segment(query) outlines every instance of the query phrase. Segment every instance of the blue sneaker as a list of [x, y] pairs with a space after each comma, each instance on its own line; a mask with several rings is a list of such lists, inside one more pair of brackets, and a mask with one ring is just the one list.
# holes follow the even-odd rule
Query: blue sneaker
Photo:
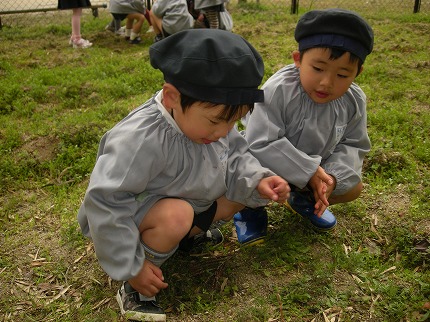
[[312, 195], [312, 192], [307, 191], [303, 192], [295, 191], [290, 192], [290, 197], [285, 204], [293, 213], [299, 214], [303, 217], [307, 219], [315, 229], [319, 231], [326, 232], [332, 230], [336, 226], [337, 222], [335, 217], [332, 212], [328, 209], [325, 210], [321, 217], [314, 214], [315, 207], [315, 201]]
[[267, 234], [268, 217], [266, 211], [263, 206], [259, 208], [252, 209], [250, 208], [246, 208], [239, 212], [235, 214], [233, 218], [238, 240], [240, 244], [245, 245], [256, 245], [264, 242], [264, 239]]

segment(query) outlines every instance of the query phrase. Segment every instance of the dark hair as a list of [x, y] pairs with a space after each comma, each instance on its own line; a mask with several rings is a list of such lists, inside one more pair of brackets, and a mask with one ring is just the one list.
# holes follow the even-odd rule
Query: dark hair
[[[226, 121], [230, 121], [244, 114], [245, 109], [250, 112], [252, 112], [254, 108], [254, 103], [250, 104], [230, 105], [223, 105], [223, 108], [218, 117]], [[209, 108], [217, 106], [221, 106], [222, 104], [215, 103], [209, 102], [202, 102], [202, 101], [183, 94], [181, 92], [181, 105], [184, 112], [192, 105], [197, 102], [201, 102], [205, 107]]]
[[[304, 53], [310, 49], [315, 48], [322, 48], [330, 51], [330, 55], [329, 59], [331, 60], [335, 60], [339, 58], [348, 51], [337, 48], [327, 47], [313, 47], [300, 51], [300, 59], [301, 61], [304, 54]], [[350, 58], [349, 60], [351, 64], [357, 62], [358, 64], [357, 77], [360, 72], [363, 62], [359, 57], [354, 54], [350, 52]]]

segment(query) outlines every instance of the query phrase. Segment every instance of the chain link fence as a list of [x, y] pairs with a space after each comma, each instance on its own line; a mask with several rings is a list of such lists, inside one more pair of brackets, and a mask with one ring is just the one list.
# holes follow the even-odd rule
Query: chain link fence
[[417, 13], [421, 12], [422, 13], [430, 14], [430, 0], [355, 0], [328, 0], [324, 1], [312, 0], [290, 0], [291, 13], [297, 13], [298, 9], [306, 11], [314, 9], [338, 8], [342, 8], [356, 11], [363, 14], [371, 14], [376, 12], [380, 12], [400, 15], [404, 14]]
[[[280, 10], [284, 10], [293, 14], [314, 9], [335, 8], [343, 8], [353, 10], [365, 15], [377, 12], [402, 15], [403, 14], [418, 13], [427, 15], [430, 14], [430, 0], [327, 0], [230, 0], [229, 8], [233, 8], [244, 3], [255, 4], [264, 7], [272, 7]], [[32, 25], [40, 23], [48, 24], [53, 23], [59, 24], [66, 23], [70, 23], [71, 10], [57, 11], [57, 0], [0, 0], [0, 28], [4, 26], [11, 26]], [[105, 16], [109, 16], [109, 0], [91, 0], [92, 8], [85, 9], [83, 13], [83, 20], [91, 16], [96, 17], [101, 13]], [[146, 0], [149, 6], [153, 0]]]
[[[56, 24], [70, 23], [71, 14], [71, 10], [57, 10], [58, 0], [0, 0], [0, 28], [7, 26], [25, 26], [43, 23], [43, 24], [58, 23]], [[108, 11], [108, 6], [109, 0], [91, 0], [92, 7], [83, 10], [83, 17], [89, 16], [98, 17], [100, 11]]]

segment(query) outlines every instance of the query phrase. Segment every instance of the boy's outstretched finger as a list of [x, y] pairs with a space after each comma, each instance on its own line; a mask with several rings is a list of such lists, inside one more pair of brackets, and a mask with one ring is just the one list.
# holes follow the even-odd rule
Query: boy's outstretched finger
[[318, 204], [318, 202], [319, 202], [327, 207], [329, 206], [329, 202], [327, 198], [326, 193], [327, 189], [325, 184], [323, 183], [320, 191], [319, 189], [318, 189], [314, 191], [314, 197]]
[[318, 200], [315, 205], [315, 209], [314, 214], [318, 216], [319, 217], [321, 217], [325, 210], [326, 210], [327, 206], [322, 203], [321, 200]]

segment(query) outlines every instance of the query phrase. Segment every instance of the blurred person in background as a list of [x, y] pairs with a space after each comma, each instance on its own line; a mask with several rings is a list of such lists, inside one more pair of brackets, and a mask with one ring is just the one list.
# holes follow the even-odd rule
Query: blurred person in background
[[173, 34], [183, 30], [194, 28], [194, 19], [188, 10], [188, 4], [186, 0], [156, 0], [153, 5], [150, 12], [150, 17], [156, 36], [153, 41], [156, 42]]
[[125, 38], [129, 43], [134, 44], [139, 44], [141, 40], [140, 34], [142, 26], [146, 19], [146, 10], [145, 3], [140, 0], [110, 0], [110, 6], [109, 8], [112, 15], [115, 20], [120, 21], [126, 19]]
[[194, 9], [199, 11], [204, 14], [208, 24], [208, 28], [215, 29], [225, 29], [227, 30], [231, 28], [226, 28], [222, 26], [221, 17], [221, 12], [226, 12], [225, 4], [229, 0], [194, 0]]
[[73, 48], [87, 48], [92, 46], [91, 42], [81, 37], [81, 25], [80, 27], [81, 22], [82, 8], [87, 8], [92, 6], [89, 0], [58, 0], [58, 9], [63, 10], [72, 9], [72, 17], [71, 21], [72, 29], [72, 34], [69, 43]]

